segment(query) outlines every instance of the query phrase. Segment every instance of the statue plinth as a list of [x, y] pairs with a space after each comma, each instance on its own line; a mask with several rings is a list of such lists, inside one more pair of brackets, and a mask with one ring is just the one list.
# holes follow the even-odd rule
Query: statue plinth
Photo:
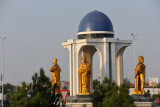
[[153, 102], [153, 98], [152, 100], [149, 96], [141, 94], [133, 94], [131, 95], [134, 100], [134, 102]]
[[75, 103], [73, 104], [78, 103], [92, 103], [92, 95], [90, 94], [88, 95], [81, 95], [71, 96], [67, 96], [66, 103]]

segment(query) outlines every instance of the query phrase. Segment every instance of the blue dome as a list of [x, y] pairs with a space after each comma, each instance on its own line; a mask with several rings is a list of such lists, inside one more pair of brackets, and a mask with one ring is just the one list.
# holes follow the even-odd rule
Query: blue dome
[[91, 34], [112, 34], [112, 38], [114, 33], [112, 24], [109, 18], [103, 13], [96, 10], [94, 11], [93, 11], [84, 16], [79, 25], [78, 33], [77, 33], [78, 35]]

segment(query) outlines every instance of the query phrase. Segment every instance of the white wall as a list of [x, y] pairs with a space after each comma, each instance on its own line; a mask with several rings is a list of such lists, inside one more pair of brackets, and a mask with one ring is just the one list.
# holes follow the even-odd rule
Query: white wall
[[[151, 95], [160, 93], [160, 88], [144, 88], [145, 92], [147, 92], [147, 90], [150, 90], [150, 93]], [[130, 88], [129, 91], [129, 95], [132, 95], [133, 93], [134, 88]]]

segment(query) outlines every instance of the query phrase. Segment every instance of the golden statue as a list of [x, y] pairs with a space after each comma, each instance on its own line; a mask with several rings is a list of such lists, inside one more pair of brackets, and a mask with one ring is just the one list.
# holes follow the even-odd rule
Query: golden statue
[[145, 93], [144, 89], [145, 79], [145, 65], [143, 64], [144, 60], [144, 57], [143, 56], [139, 56], [138, 58], [139, 62], [136, 67], [135, 72], [135, 89], [133, 90], [133, 94], [144, 94]]
[[90, 94], [90, 85], [91, 71], [91, 67], [89, 63], [88, 62], [87, 60], [86, 62], [86, 57], [83, 56], [82, 58], [82, 62], [79, 66], [78, 70], [80, 85], [80, 93], [78, 94], [83, 95]]
[[[56, 83], [57, 86], [57, 89], [55, 90], [55, 94], [58, 94], [60, 92], [61, 84], [60, 79], [60, 75], [61, 69], [57, 63], [57, 59], [56, 58], [53, 60], [53, 64], [54, 64], [49, 70], [51, 73], [52, 71], [52, 80], [51, 78], [52, 82], [52, 90], [53, 88], [53, 87]], [[53, 94], [53, 90], [51, 92], [52, 96]]]

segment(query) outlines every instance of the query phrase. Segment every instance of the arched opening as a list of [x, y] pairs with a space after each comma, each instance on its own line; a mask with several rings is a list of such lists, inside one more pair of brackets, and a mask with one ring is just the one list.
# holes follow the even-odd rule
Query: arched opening
[[92, 72], [93, 80], [92, 79], [93, 87], [93, 91], [95, 87], [100, 81], [100, 77], [99, 79], [100, 75], [99, 73], [101, 72], [100, 67], [100, 56], [98, 52], [96, 51], [94, 55], [93, 56], [92, 66], [92, 70], [93, 74]]
[[98, 52], [96, 51], [94, 55], [93, 55], [92, 68], [93, 76], [93, 80], [98, 79], [99, 79], [98, 76], [99, 78], [100, 65], [100, 57]]
[[[91, 73], [90, 86], [90, 92], [94, 91], [93, 90], [93, 80], [97, 78], [98, 80], [99, 70], [101, 70], [102, 66], [101, 61], [102, 63], [101, 58], [101, 54], [99, 50], [95, 46], [89, 45], [84, 45], [86, 46], [82, 46], [79, 52], [78, 57], [78, 66], [81, 62], [82, 55], [83, 56], [85, 56], [87, 61], [90, 63], [92, 71]], [[79, 78], [78, 80], [78, 90], [79, 88]], [[79, 93], [79, 90], [78, 91]]]

